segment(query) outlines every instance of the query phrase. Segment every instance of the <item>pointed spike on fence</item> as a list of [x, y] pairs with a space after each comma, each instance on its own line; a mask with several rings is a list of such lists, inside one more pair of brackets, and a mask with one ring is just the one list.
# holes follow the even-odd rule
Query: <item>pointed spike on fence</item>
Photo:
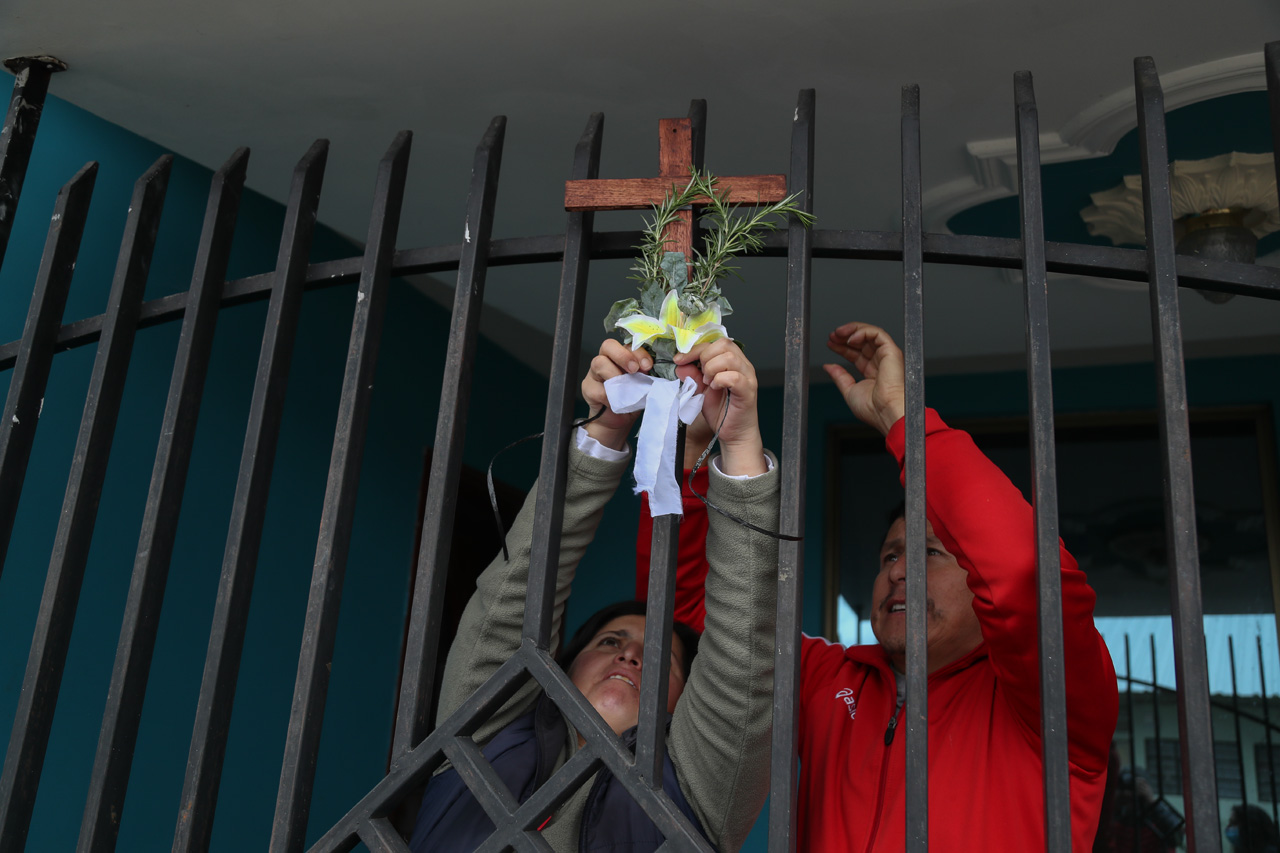
[[[1270, 122], [1273, 145], [1273, 151], [1280, 152], [1280, 41], [1274, 41], [1267, 44], [1264, 49], [1265, 59], [1265, 73], [1270, 111]], [[1278, 185], [1280, 185], [1280, 156], [1273, 156], [1273, 163], [1277, 177]]]
[[43, 110], [51, 74], [66, 70], [67, 64], [53, 56], [19, 56], [4, 60], [4, 67], [16, 76], [6, 116], [0, 128], [0, 265], [2, 265], [21, 196], [22, 189]]
[[[185, 295], [184, 317], [174, 361], [158, 445], [152, 473], [117, 656], [113, 678], [128, 686], [126, 702], [140, 706], [145, 690], [158, 619], [186, 483], [189, 462], [236, 223], [248, 165], [249, 149], [238, 148], [212, 178], [190, 287]], [[186, 811], [180, 819], [174, 843], [177, 850], [182, 833], [189, 828]], [[122, 725], [137, 726], [136, 716], [125, 716]]]
[[475, 151], [464, 228], [465, 238], [459, 265], [426, 500], [424, 504], [419, 548], [392, 750], [393, 765], [428, 733], [434, 710], [432, 693], [436, 680], [438, 645], [456, 508], [456, 496], [461, 473], [475, 352], [477, 344], [506, 123], [504, 115], [493, 118]]
[[[594, 213], [573, 211], [568, 217], [559, 293], [559, 307], [555, 327], [542, 452], [540, 460], [536, 511], [529, 572], [529, 605], [525, 614], [523, 636], [539, 649], [550, 649], [556, 576], [554, 564], [559, 554], [568, 454], [567, 440], [575, 402], [586, 290], [592, 240]], [[576, 146], [571, 175], [572, 179], [589, 179], [598, 177], [604, 118], [603, 113], [592, 113]]]
[[[302, 636], [284, 756], [269, 849], [281, 853], [300, 851], [304, 842], [326, 702], [344, 580], [366, 440], [373, 385], [384, 322], [391, 267], [399, 225], [412, 138], [411, 132], [403, 131], [397, 135], [378, 165], [368, 236], [350, 335]], [[238, 624], [240, 643], [245, 625]]]
[[928, 718], [925, 566], [925, 516], [924, 373], [923, 360], [924, 338], [922, 202], [922, 177], [920, 133], [920, 91], [918, 85], [903, 86], [901, 104], [901, 176], [904, 345], [903, 349], [906, 392], [904, 473], [906, 477], [906, 593], [907, 599], [906, 700], [903, 712], [905, 735], [906, 804], [904, 811], [906, 850], [911, 853], [928, 849]]
[[[112, 381], [103, 383], [104, 392], [99, 392], [99, 410], [105, 413], [109, 407], [112, 421], [118, 414], [122, 387], [131, 355], [136, 328], [174, 158], [170, 153], [160, 157], [135, 183], [117, 269], [99, 346], [99, 358], [106, 352], [108, 360], [101, 372]], [[114, 849], [134, 745], [131, 731], [117, 725], [120, 718], [120, 684], [113, 676], [109, 690], [77, 848], [81, 853], [105, 853]]]
[[1159, 410], [1158, 419], [1165, 488], [1166, 547], [1172, 563], [1169, 580], [1174, 633], [1175, 667], [1180, 730], [1183, 792], [1186, 805], [1189, 844], [1192, 850], [1210, 850], [1220, 843], [1219, 820], [1207, 663], [1203, 637], [1203, 609], [1196, 529], [1187, 397], [1177, 290], [1178, 286], [1163, 94], [1155, 64], [1149, 56], [1134, 60], [1150, 295]]
[[1024, 307], [1028, 390], [1031, 412], [1031, 469], [1037, 560], [1041, 719], [1044, 799], [1046, 806], [1046, 845], [1050, 853], [1067, 853], [1071, 848], [1070, 781], [1067, 741], [1066, 696], [1063, 664], [1064, 646], [1053, 408], [1050, 334], [1038, 117], [1031, 72], [1023, 70], [1014, 75], [1015, 110], [1024, 286]]
[[[98, 169], [96, 161], [83, 166], [58, 194], [23, 335], [23, 343], [0, 422], [0, 561], [7, 548], [54, 355], [54, 347], [70, 285]], [[49, 635], [49, 616], [63, 599], [56, 567], [51, 567], [42, 599], [0, 781], [0, 850], [22, 850], [27, 836], [53, 718], [65, 649], [58, 634]]]
[[[769, 849], [774, 853], [795, 850], [798, 794], [795, 769], [798, 746], [798, 717], [800, 634], [803, 604], [803, 550], [799, 541], [784, 541], [779, 544], [779, 578], [777, 587], [774, 684]], [[813, 232], [792, 217], [787, 230], [786, 350], [784, 360], [784, 417], [780, 459], [780, 532], [794, 536], [803, 533], [805, 510], [803, 473], [807, 465], [808, 363], [810, 344], [810, 283]], [[815, 89], [804, 89], [799, 91], [791, 122], [790, 155], [787, 191], [798, 194], [799, 205], [807, 212], [813, 212], [814, 145], [816, 112]]]
[[0, 568], [4, 564], [48, 380], [56, 343], [98, 171], [98, 163], [90, 162], [81, 168], [58, 192], [7, 396], [0, 419]]

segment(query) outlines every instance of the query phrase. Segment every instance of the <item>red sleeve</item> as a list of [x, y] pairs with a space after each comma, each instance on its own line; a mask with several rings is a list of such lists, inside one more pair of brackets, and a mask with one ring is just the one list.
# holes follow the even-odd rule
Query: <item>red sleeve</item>
[[[708, 528], [707, 510], [701, 500], [689, 490], [687, 473], [682, 479], [683, 514], [679, 535], [675, 597], [675, 619], [686, 624], [700, 632], [704, 630], [705, 612], [704, 588], [708, 567], [705, 550]], [[635, 597], [639, 600], [647, 600], [653, 526], [647, 495], [643, 493], [637, 540], [636, 585]], [[693, 484], [699, 493], [705, 495], [709, 485], [708, 467], [701, 467], [693, 478]]]
[[[1019, 490], [976, 446], [967, 433], [949, 428], [933, 410], [926, 410], [926, 513], [937, 535], [966, 571], [992, 667], [1013, 709], [1038, 737], [1041, 725], [1038, 649], [1036, 555], [1034, 512]], [[1065, 668], [1070, 759], [1079, 767], [1098, 771], [1105, 770], [1118, 712], [1118, 694], [1111, 657], [1093, 623], [1095, 595], [1074, 559], [1060, 542]], [[891, 428], [885, 443], [902, 466], [905, 450], [905, 418]]]

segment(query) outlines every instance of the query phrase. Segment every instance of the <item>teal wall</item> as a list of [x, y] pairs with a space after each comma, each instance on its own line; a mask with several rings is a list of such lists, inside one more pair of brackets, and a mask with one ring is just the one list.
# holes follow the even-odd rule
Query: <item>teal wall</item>
[[[377, 377], [309, 833], [314, 838], [381, 778], [388, 749], [424, 449], [433, 441], [449, 314], [402, 282], [392, 283]], [[262, 849], [269, 835], [355, 293], [351, 284], [308, 294], [302, 310], [213, 837], [214, 850]], [[224, 310], [219, 320], [118, 848], [122, 850], [167, 849], [172, 838], [266, 308], [263, 302]], [[138, 333], [27, 849], [71, 850], [77, 835], [132, 567], [179, 327], [171, 323]], [[0, 283], [0, 342], [19, 338], [57, 188], [91, 158], [102, 166], [65, 317], [71, 320], [103, 312], [133, 182], [164, 150], [53, 97], [49, 98]], [[0, 579], [0, 728], [13, 720], [93, 359], [92, 345], [56, 357], [9, 554]], [[466, 463], [481, 469], [500, 446], [542, 428], [546, 380], [483, 341], [475, 363], [477, 387], [470, 414]], [[211, 172], [180, 157], [175, 163], [147, 294], [151, 298], [188, 287]], [[233, 278], [273, 268], [284, 208], [256, 193], [245, 192], [229, 274]], [[536, 473], [537, 450], [503, 459], [501, 476], [526, 489]], [[316, 236], [313, 261], [357, 254], [352, 243], [322, 226]], [[0, 378], [0, 394], [11, 380], [7, 371]]]

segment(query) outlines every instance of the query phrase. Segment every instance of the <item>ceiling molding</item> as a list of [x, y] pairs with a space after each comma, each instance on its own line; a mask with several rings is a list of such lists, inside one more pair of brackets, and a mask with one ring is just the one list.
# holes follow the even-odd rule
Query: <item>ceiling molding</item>
[[[1017, 147], [1016, 136], [997, 139], [972, 141], [966, 144], [972, 174], [931, 188], [923, 197], [925, 230], [937, 233], [951, 233], [945, 224], [955, 214], [977, 205], [1017, 194]], [[1046, 165], [1109, 155], [1122, 137], [1136, 126], [1135, 93], [1131, 87], [1103, 98], [1066, 121], [1059, 130], [1040, 133], [1041, 162]], [[1166, 112], [1214, 97], [1266, 89], [1264, 54], [1260, 52], [1221, 59], [1161, 75]]]

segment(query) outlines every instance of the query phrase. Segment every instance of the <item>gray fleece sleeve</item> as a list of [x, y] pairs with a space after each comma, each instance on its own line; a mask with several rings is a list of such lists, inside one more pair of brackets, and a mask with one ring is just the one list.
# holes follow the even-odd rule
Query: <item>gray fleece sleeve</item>
[[[682, 787], [713, 844], [726, 853], [740, 849], [768, 793], [772, 707], [777, 556], [777, 540], [749, 530], [716, 512], [710, 512], [706, 551], [709, 567], [705, 588], [706, 608], [705, 628], [686, 688], [677, 705], [670, 731], [670, 753]], [[779, 515], [779, 473], [776, 466], [767, 474], [742, 482], [722, 476], [712, 465], [708, 498], [711, 502], [766, 530], [777, 530]]]
[[[520, 647], [526, 603], [537, 488], [536, 483], [507, 536], [510, 561], [498, 555], [479, 577], [476, 590], [466, 606], [445, 667], [437, 721], [444, 720], [489, 679]], [[564, 608], [578, 563], [593, 538], [604, 507], [614, 493], [628, 461], [611, 462], [592, 458], [571, 444], [553, 617], [552, 648], [556, 648], [562, 631]], [[527, 710], [539, 688], [535, 681], [529, 680], [474, 735], [482, 744]]]

